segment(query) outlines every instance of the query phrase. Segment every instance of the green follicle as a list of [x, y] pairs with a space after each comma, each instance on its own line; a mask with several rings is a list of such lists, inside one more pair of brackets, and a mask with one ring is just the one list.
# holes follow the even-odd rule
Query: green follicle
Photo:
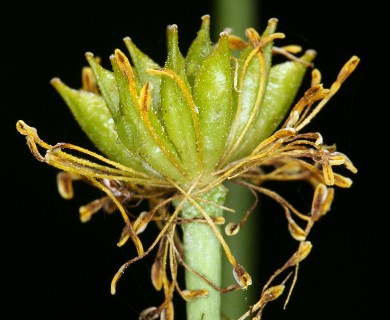
[[124, 42], [129, 52], [134, 68], [134, 72], [140, 84], [143, 85], [147, 82], [151, 82], [153, 85], [153, 90], [152, 94], [153, 102], [153, 106], [158, 113], [161, 101], [160, 100], [160, 93], [161, 77], [157, 75], [152, 75], [148, 73], [147, 69], [158, 69], [161, 67], [157, 63], [148, 56], [138, 49], [136, 45], [132, 41], [129, 37], [124, 38]]
[[[185, 181], [185, 173], [180, 165], [180, 161], [174, 148], [167, 139], [160, 139], [153, 128], [149, 125], [140, 109], [136, 87], [130, 64], [123, 54], [116, 50], [116, 55], [111, 57], [111, 60], [119, 90], [121, 101], [121, 110], [122, 116], [120, 121], [121, 125], [118, 124], [118, 135], [126, 147], [138, 154], [152, 167], [157, 171], [170, 178], [180, 182]], [[127, 133], [127, 129], [134, 130]]]
[[[276, 30], [278, 21], [277, 19], [273, 18], [268, 21], [268, 23], [267, 27], [263, 33], [262, 32], [261, 40], [264, 40], [265, 38], [270, 36], [274, 34]], [[272, 58], [273, 42], [271, 42], [263, 46], [262, 50], [265, 58], [266, 64], [266, 69], [269, 69], [271, 66]], [[279, 33], [279, 37], [284, 37], [284, 35]]]
[[200, 30], [198, 32], [197, 36], [188, 49], [187, 54], [185, 58], [186, 62], [186, 71], [189, 83], [193, 87], [195, 77], [196, 77], [199, 70], [201, 64], [208, 55], [210, 55], [214, 48], [210, 38], [210, 16], [205, 14], [202, 18], [202, 22]]
[[273, 18], [269, 23], [267, 28], [262, 37], [253, 29], [248, 29], [247, 32], [251, 45], [247, 48], [243, 50], [238, 59], [238, 90], [234, 91], [235, 103], [235, 111], [236, 117], [231, 132], [229, 143], [227, 150], [227, 158], [225, 158], [223, 164], [230, 158], [234, 157], [236, 151], [246, 138], [248, 132], [256, 118], [264, 98], [264, 94], [266, 89], [269, 74], [269, 70], [271, 66], [273, 41], [270, 41], [263, 46], [260, 41], [275, 32], [276, 26], [276, 22]]
[[180, 51], [179, 47], [178, 36], [178, 29], [177, 25], [170, 25], [167, 29], [167, 41], [168, 55], [167, 60], [164, 67], [173, 71], [177, 74], [187, 83], [187, 76], [185, 72], [185, 59]]
[[307, 62], [311, 62], [315, 57], [315, 51], [309, 50], [301, 57], [301, 61], [289, 61], [275, 65], [271, 67], [264, 99], [254, 122], [240, 147], [230, 161], [239, 159], [251, 153], [258, 144], [272, 134], [279, 126], [290, 109], [293, 102], [300, 87], [305, 73], [308, 67]]
[[[95, 77], [102, 99], [97, 94], [95, 100], [101, 100], [101, 104], [106, 106], [111, 124], [107, 125], [107, 120], [97, 125], [98, 116], [92, 124], [86, 124], [88, 116], [78, 120], [96, 145], [103, 144], [98, 148], [108, 155], [116, 154], [113, 159], [121, 159], [120, 163], [129, 164], [142, 171], [149, 171], [150, 167], [183, 185], [187, 185], [195, 178], [203, 173], [202, 183], [207, 183], [207, 175], [218, 167], [248, 155], [264, 139], [275, 131], [291, 106], [302, 80], [307, 65], [294, 60], [271, 67], [273, 40], [282, 36], [276, 32], [277, 19], [270, 19], [267, 27], [261, 36], [253, 28], [248, 28], [246, 32], [249, 41], [239, 48], [243, 50], [233, 67], [232, 52], [229, 47], [229, 34], [223, 31], [216, 45], [212, 44], [210, 38], [210, 16], [204, 15], [200, 28], [185, 57], [179, 52], [178, 29], [176, 25], [172, 25], [167, 28], [168, 57], [163, 68], [136, 47], [129, 37], [123, 39], [131, 57], [132, 64], [120, 50], [116, 50], [111, 59], [114, 72], [104, 69], [91, 53], [87, 53], [86, 57]], [[116, 147], [105, 147], [105, 138], [99, 139], [100, 130], [93, 130], [102, 126], [111, 130], [111, 134], [125, 151], [114, 151]], [[315, 56], [309, 52], [301, 57], [301, 61], [311, 61]], [[129, 155], [130, 160], [122, 161], [126, 157], [117, 155], [122, 153]], [[65, 100], [70, 101], [69, 97], [63, 96]], [[91, 106], [96, 104], [92, 98]]]
[[[85, 220], [102, 207], [112, 213], [114, 204], [119, 210], [126, 224], [118, 245], [122, 247], [129, 238], [134, 242], [138, 255], [123, 265], [113, 279], [111, 290], [114, 295], [116, 283], [128, 266], [146, 255], [161, 242], [165, 249], [157, 266], [152, 267], [152, 281], [156, 289], [164, 292], [165, 300], [160, 307], [147, 309], [140, 317], [173, 319], [173, 295], [178, 286], [178, 263], [185, 267], [185, 289], [180, 292], [187, 302], [187, 320], [221, 320], [221, 293], [246, 288], [252, 284], [252, 279], [234, 256], [219, 228], [225, 221], [223, 215], [228, 190], [223, 183], [233, 180], [254, 192], [270, 196], [285, 208], [309, 223], [307, 228], [302, 228], [287, 214], [291, 236], [302, 243], [298, 252], [273, 277], [304, 259], [310, 251], [311, 245], [304, 242], [313, 222], [328, 211], [333, 199], [333, 189], [321, 184], [349, 187], [352, 181], [333, 172], [332, 165], [343, 165], [354, 173], [356, 169], [344, 155], [336, 151], [335, 146], [324, 146], [320, 134], [315, 132], [301, 134], [300, 130], [306, 126], [336, 92], [360, 60], [354, 56], [343, 68], [330, 89], [325, 89], [319, 84], [321, 76], [318, 70], [312, 73], [312, 85], [291, 110], [307, 69], [317, 54], [313, 51], [307, 51], [300, 57], [293, 56], [301, 49], [296, 46], [274, 48], [274, 40], [284, 38], [283, 34], [276, 32], [277, 19], [269, 19], [267, 28], [261, 35], [252, 28], [246, 30], [247, 41], [225, 32], [221, 33], [217, 44], [210, 41], [210, 16], [204, 15], [197, 35], [184, 57], [179, 48], [178, 26], [170, 25], [167, 29], [168, 58], [162, 67], [137, 48], [130, 38], [123, 39], [131, 58], [129, 60], [118, 48], [110, 58], [113, 71], [105, 70], [91, 52], [85, 55], [89, 65], [83, 71], [83, 90], [73, 90], [56, 78], [51, 81], [88, 137], [106, 157], [68, 143], [61, 143], [51, 146], [39, 138], [36, 130], [19, 120], [16, 129], [26, 137], [31, 152], [37, 159], [72, 175], [69, 179], [78, 179], [82, 176], [108, 196], [93, 202], [80, 211]], [[258, 187], [264, 179], [261, 164], [274, 166], [274, 171], [266, 177], [286, 179], [284, 175], [290, 173], [289, 159], [292, 153], [296, 160], [291, 165], [305, 173], [296, 179], [306, 180], [313, 186], [317, 185], [313, 199], [311, 212], [307, 218], [274, 191]], [[161, 230], [146, 252], [138, 235], [152, 221], [156, 221]], [[231, 264], [237, 284], [220, 291], [223, 256]], [[252, 306], [248, 315], [280, 295], [285, 286], [275, 286], [264, 290], [258, 303]], [[146, 201], [150, 209], [131, 222], [127, 210], [135, 201]], [[227, 224], [227, 235], [236, 235], [253, 209], [253, 205], [239, 222]], [[182, 229], [182, 248], [174, 239], [178, 227]], [[281, 54], [289, 61], [275, 64], [273, 54]], [[76, 157], [65, 149], [83, 155]], [[46, 155], [42, 155], [38, 148], [46, 149]], [[107, 206], [104, 199], [108, 199], [112, 205]]]
[[63, 99], [68, 106], [79, 125], [98, 149], [109, 158], [122, 164], [146, 173], [155, 174], [142, 159], [135, 155], [125, 148], [123, 144], [118, 141], [118, 136], [116, 132], [116, 125], [106, 104], [104, 99], [100, 96], [86, 91], [72, 89], [67, 86], [58, 78], [53, 78], [51, 83]]
[[185, 169], [190, 179], [199, 174], [202, 165], [200, 155], [198, 151], [198, 142], [199, 138], [197, 134], [198, 130], [195, 129], [198, 124], [197, 116], [194, 112], [194, 103], [192, 99], [191, 90], [186, 77], [185, 70], [185, 62], [178, 45], [178, 34], [177, 25], [169, 26], [167, 31], [168, 37], [168, 58], [165, 64], [165, 75], [162, 79], [161, 86], [161, 112], [167, 134], [178, 152], [182, 165]]
[[199, 114], [203, 151], [204, 168], [206, 173], [211, 172], [217, 165], [224, 151], [232, 120], [233, 106], [233, 75], [231, 69], [228, 39], [229, 34], [226, 32], [222, 32], [215, 51], [208, 56], [203, 62], [195, 79], [193, 90], [194, 101], [199, 110]]
[[119, 116], [119, 105], [120, 101], [118, 89], [113, 72], [105, 69], [101, 66], [97, 59], [94, 57], [92, 53], [87, 53], [86, 58], [92, 70], [97, 84], [99, 89], [100, 93], [104, 99], [113, 119], [116, 120]]

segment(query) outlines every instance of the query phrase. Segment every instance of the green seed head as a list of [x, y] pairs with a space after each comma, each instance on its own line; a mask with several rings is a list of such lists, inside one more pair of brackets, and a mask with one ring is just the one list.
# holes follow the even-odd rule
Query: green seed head
[[[204, 15], [198, 33], [185, 56], [180, 52], [178, 27], [174, 25], [167, 26], [167, 58], [164, 66], [160, 66], [144, 53], [128, 38], [124, 39], [130, 58], [117, 48], [111, 57], [112, 71], [104, 69], [91, 53], [85, 54], [89, 65], [89, 74], [82, 90], [73, 90], [57, 79], [51, 82], [68, 105], [79, 124], [101, 152], [114, 161], [157, 178], [167, 178], [182, 186], [191, 185], [195, 178], [201, 185], [205, 185], [215, 178], [215, 173], [233, 162], [249, 156], [259, 144], [275, 132], [285, 118], [294, 100], [306, 70], [315, 56], [313, 51], [307, 52], [300, 57], [295, 57], [286, 50], [273, 48], [274, 40], [285, 36], [276, 32], [277, 20], [272, 18], [262, 36], [253, 29], [247, 29], [247, 40], [243, 40], [225, 31], [221, 33], [217, 42], [213, 44], [210, 38], [210, 16]], [[290, 58], [286, 62], [272, 65], [272, 55], [276, 53], [281, 53]]]
[[[223, 205], [228, 191], [223, 182], [232, 180], [255, 193], [261, 193], [275, 200], [284, 208], [291, 236], [300, 243], [298, 250], [273, 277], [295, 266], [309, 254], [311, 245], [306, 239], [314, 223], [330, 209], [334, 193], [332, 186], [350, 187], [352, 180], [332, 171], [334, 166], [343, 166], [353, 173], [358, 172], [352, 162], [333, 145], [325, 145], [319, 132], [301, 132], [339, 89], [358, 64], [359, 58], [354, 56], [343, 66], [336, 79], [329, 89], [322, 87], [320, 71], [313, 69], [311, 85], [297, 102], [296, 97], [307, 69], [311, 67], [316, 54], [311, 49], [301, 54], [299, 46], [275, 47], [274, 41], [285, 37], [276, 31], [277, 19], [270, 19], [262, 35], [252, 28], [246, 30], [246, 41], [224, 30], [214, 44], [210, 39], [210, 18], [205, 14], [198, 33], [185, 55], [180, 51], [178, 26], [170, 25], [167, 29], [167, 59], [162, 67], [145, 54], [128, 38], [123, 39], [130, 57], [117, 48], [110, 57], [112, 70], [105, 70], [91, 52], [85, 55], [89, 65], [82, 70], [82, 90], [71, 89], [56, 77], [51, 83], [61, 96], [84, 131], [104, 156], [68, 143], [49, 144], [39, 138], [36, 129], [19, 120], [16, 126], [18, 131], [26, 137], [27, 144], [36, 159], [62, 170], [57, 179], [60, 193], [66, 200], [73, 197], [72, 180], [84, 180], [104, 192], [105, 196], [79, 208], [81, 221], [88, 221], [94, 213], [103, 208], [107, 212], [119, 211], [125, 224], [117, 246], [122, 246], [130, 239], [135, 245], [138, 256], [124, 264], [115, 275], [111, 284], [111, 292], [115, 294], [117, 282], [127, 267], [150, 252], [160, 242], [152, 272], [152, 283], [158, 291], [164, 287], [165, 300], [161, 307], [145, 309], [140, 318], [156, 318], [173, 319], [172, 297], [180, 255], [175, 246], [175, 224], [183, 224], [184, 252], [191, 252], [186, 245], [196, 239], [206, 239], [207, 246], [213, 238], [215, 253], [210, 256], [219, 256], [219, 242], [233, 270], [236, 285], [228, 286], [229, 291], [247, 288], [252, 282], [251, 277], [234, 257], [217, 225], [225, 223], [222, 211], [229, 209]], [[303, 181], [313, 186], [314, 192], [311, 209], [307, 215], [298, 210], [279, 194], [260, 185], [269, 180], [282, 181]], [[285, 283], [270, 287], [269, 281], [260, 299], [250, 310], [259, 316], [266, 303], [280, 297]], [[160, 233], [146, 252], [139, 236], [153, 219], [158, 225]], [[197, 281], [189, 280], [187, 290], [181, 292], [187, 301], [205, 297], [209, 293]], [[238, 233], [249, 214], [249, 210], [239, 222], [225, 225], [225, 233], [230, 237]], [[198, 250], [194, 254], [184, 254], [189, 271], [204, 269], [204, 265], [197, 266]], [[199, 275], [201, 279], [211, 281], [210, 293], [219, 285], [219, 274], [210, 269], [207, 276]], [[151, 209], [131, 216], [128, 210], [146, 200]], [[277, 54], [286, 60], [275, 64], [272, 57]], [[296, 222], [300, 217], [307, 226], [302, 227]], [[165, 266], [169, 266], [172, 283], [168, 278]], [[210, 301], [220, 301], [215, 294]], [[218, 318], [219, 308], [210, 308], [216, 311]]]

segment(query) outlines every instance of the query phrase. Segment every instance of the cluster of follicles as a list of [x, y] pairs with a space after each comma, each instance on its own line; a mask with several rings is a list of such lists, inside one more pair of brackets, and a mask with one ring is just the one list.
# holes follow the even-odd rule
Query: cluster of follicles
[[[28, 146], [36, 159], [60, 170], [57, 176], [59, 193], [66, 199], [74, 198], [73, 185], [74, 181], [82, 181], [102, 191], [104, 195], [79, 208], [81, 222], [88, 222], [97, 212], [120, 213], [125, 224], [117, 242], [120, 247], [131, 241], [138, 253], [122, 265], [112, 279], [111, 292], [115, 294], [118, 281], [129, 266], [149, 254], [156, 255], [151, 270], [152, 284], [156, 290], [164, 292], [164, 300], [157, 306], [145, 308], [139, 319], [173, 319], [173, 297], [176, 292], [188, 302], [207, 297], [210, 289], [186, 288], [178, 281], [178, 268], [182, 268], [202, 279], [206, 285], [221, 293], [244, 289], [252, 284], [251, 276], [236, 259], [225, 240], [225, 236], [232, 237], [245, 230], [245, 224], [257, 205], [259, 196], [269, 197], [278, 203], [287, 221], [287, 229], [298, 245], [290, 258], [273, 274], [262, 288], [258, 300], [240, 319], [259, 319], [266, 304], [281, 296], [287, 284], [290, 283], [286, 304], [297, 279], [299, 263], [310, 253], [312, 246], [308, 236], [315, 223], [329, 211], [334, 197], [334, 187], [349, 188], [352, 183], [351, 179], [334, 171], [334, 167], [342, 166], [354, 173], [358, 172], [346, 155], [338, 151], [335, 145], [326, 145], [320, 132], [307, 132], [303, 130], [333, 96], [357, 66], [359, 59], [353, 56], [341, 69], [335, 80], [328, 89], [322, 85], [321, 75], [312, 62], [316, 54], [312, 49], [300, 54], [301, 48], [295, 45], [276, 47], [274, 41], [285, 38], [283, 34], [275, 32], [277, 20], [272, 18], [261, 36], [252, 28], [247, 30], [247, 41], [226, 32], [221, 32], [219, 41], [214, 45], [209, 38], [209, 16], [203, 16], [201, 29], [185, 57], [179, 52], [177, 25], [168, 26], [168, 57], [164, 66], [160, 66], [139, 50], [128, 37], [125, 41], [131, 60], [118, 48], [110, 58], [114, 71], [105, 70], [100, 64], [100, 59], [87, 52], [89, 66], [82, 70], [82, 90], [71, 89], [56, 77], [51, 82], [70, 108], [77, 121], [103, 155], [69, 143], [51, 145], [40, 139], [36, 129], [19, 120], [16, 129], [26, 137]], [[201, 224], [209, 227], [220, 244], [226, 258], [232, 267], [235, 283], [223, 288], [187, 262], [179, 228], [190, 224]], [[225, 216], [234, 211], [224, 204], [227, 180], [248, 189], [255, 199], [252, 207], [240, 216], [237, 222], [226, 223]], [[304, 183], [311, 187], [311, 205], [307, 212], [302, 212], [281, 194], [267, 187], [269, 181]], [[158, 230], [151, 244], [146, 249], [141, 237], [151, 223], [157, 224]], [[296, 96], [306, 70], [311, 70], [311, 84], [298, 100]], [[286, 61], [272, 65], [272, 58], [277, 55]]]

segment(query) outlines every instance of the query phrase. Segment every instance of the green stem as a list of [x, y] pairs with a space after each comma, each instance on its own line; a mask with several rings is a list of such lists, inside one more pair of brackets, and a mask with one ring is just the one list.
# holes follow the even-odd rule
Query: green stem
[[245, 37], [245, 30], [249, 27], [255, 28], [260, 20], [261, 6], [261, 0], [243, 0], [239, 1], [235, 0], [213, 0], [213, 10], [214, 14], [210, 15], [213, 17], [214, 32], [213, 36], [217, 37], [222, 30], [228, 27], [233, 29], [233, 33], [238, 36]]
[[[261, 13], [261, 0], [213, 0], [213, 12], [212, 16], [213, 36], [216, 37], [226, 27], [232, 28], [234, 34], [245, 38], [245, 31], [248, 27], [252, 27], [256, 28], [262, 20]], [[260, 245], [259, 240], [259, 230], [261, 230], [261, 221], [258, 208], [250, 215], [250, 222], [245, 225], [242, 231], [232, 237], [226, 237], [226, 241], [229, 247], [235, 252], [235, 256], [240, 263], [246, 267], [248, 272], [254, 279], [258, 276], [260, 263], [258, 258], [261, 254], [259, 250]], [[231, 319], [236, 319], [247, 311], [250, 305], [254, 304], [258, 298], [258, 293], [254, 286], [242, 291], [235, 291], [222, 295], [222, 312]], [[230, 208], [234, 209], [237, 214], [232, 216], [231, 220], [227, 219], [226, 223], [233, 222], [237, 222], [237, 217], [242, 216], [253, 203], [253, 197], [248, 190], [230, 183], [225, 185], [229, 188], [227, 199]], [[232, 269], [230, 263], [224, 261], [222, 268], [222, 287], [232, 284]], [[247, 249], [256, 244], [256, 255], [250, 250]]]
[[[219, 287], [221, 286], [222, 254], [220, 242], [216, 236], [214, 230], [206, 223], [193, 222], [182, 225], [183, 235], [184, 257], [186, 264], [192, 269], [199, 272], [206, 278]], [[207, 283], [198, 275], [186, 269], [185, 274], [186, 290], [197, 290], [204, 289], [208, 290], [208, 296], [192, 300], [187, 302], [187, 320], [217, 320], [221, 318], [221, 294]], [[207, 201], [196, 201], [210, 218], [223, 216], [223, 211], [220, 206], [224, 205], [227, 193], [227, 190], [222, 184], [212, 189], [200, 197]], [[181, 209], [181, 216], [186, 219], [203, 218], [203, 216], [195, 205], [187, 201]], [[178, 200], [177, 204], [181, 203]]]

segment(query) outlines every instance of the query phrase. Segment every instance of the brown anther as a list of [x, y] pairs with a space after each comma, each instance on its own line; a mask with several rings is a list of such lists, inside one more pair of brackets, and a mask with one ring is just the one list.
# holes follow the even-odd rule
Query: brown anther
[[236, 281], [240, 286], [241, 288], [246, 289], [247, 289], [248, 286], [252, 284], [252, 280], [251, 277], [244, 268], [244, 267], [239, 264], [237, 264], [233, 269], [233, 275]]
[[293, 254], [293, 255], [289, 260], [288, 262], [289, 266], [293, 266], [305, 259], [309, 254], [312, 248], [312, 245], [310, 241], [303, 241], [305, 242], [301, 242], [301, 244], [297, 252]]
[[62, 171], [57, 174], [57, 187], [58, 191], [62, 198], [69, 200], [73, 198], [74, 194], [74, 193], [71, 174], [67, 172]]
[[274, 300], [281, 296], [285, 288], [285, 285], [281, 284], [281, 285], [274, 286], [267, 289], [263, 294], [261, 298], [261, 299], [263, 303], [267, 303]]
[[312, 70], [311, 76], [312, 78], [311, 82], [311, 86], [315, 86], [320, 84], [322, 79], [322, 78], [321, 74], [319, 70], [315, 68], [315, 69]]
[[162, 289], [163, 281], [163, 275], [162, 256], [158, 254], [157, 255], [151, 269], [151, 277], [152, 283], [154, 287], [157, 291], [160, 291]]
[[96, 94], [99, 94], [99, 90], [97, 85], [95, 77], [91, 68], [89, 67], [83, 67], [82, 70], [82, 90]]
[[298, 45], [289, 45], [281, 47], [281, 49], [287, 52], [294, 54], [296, 54], [302, 51], [302, 47]]
[[299, 241], [303, 241], [306, 239], [307, 235], [305, 231], [300, 227], [298, 225], [293, 219], [288, 219], [288, 228], [291, 235], [295, 240]]
[[159, 315], [160, 317], [161, 310], [155, 307], [150, 307], [146, 309], [145, 309], [141, 312], [139, 316], [139, 320], [151, 320], [158, 319]]
[[248, 46], [248, 42], [244, 41], [244, 40], [237, 36], [233, 35], [230, 34], [228, 39], [229, 41], [229, 48], [232, 50], [241, 50]]
[[198, 289], [200, 290], [182, 290], [182, 292], [181, 292], [183, 297], [187, 302], [200, 298], [207, 297], [208, 295], [208, 290], [202, 289]]
[[232, 222], [232, 223], [227, 224], [225, 227], [225, 231], [226, 235], [231, 236], [236, 235], [239, 231], [240, 229], [240, 225]]
[[162, 310], [162, 311], [160, 315], [160, 320], [173, 320], [174, 318], [174, 309], [172, 301], [169, 301]]
[[125, 224], [124, 229], [123, 227], [122, 232], [120, 238], [120, 239], [117, 244], [118, 247], [120, 247], [124, 245], [130, 237], [131, 232], [130, 229], [132, 228], [129, 224]]
[[142, 233], [146, 228], [148, 224], [150, 221], [149, 213], [150, 212], [144, 211], [140, 213], [139, 217], [135, 220], [133, 224], [133, 228], [135, 233], [138, 234]]
[[104, 201], [101, 199], [97, 199], [91, 202], [86, 205], [80, 207], [79, 209], [80, 219], [82, 222], [86, 222], [90, 220], [93, 214], [100, 210], [102, 208], [103, 204]]
[[316, 188], [313, 197], [311, 209], [311, 214], [314, 220], [315, 221], [316, 221], [328, 211], [332, 202], [334, 193], [332, 188], [328, 188], [323, 184], [319, 184]]

